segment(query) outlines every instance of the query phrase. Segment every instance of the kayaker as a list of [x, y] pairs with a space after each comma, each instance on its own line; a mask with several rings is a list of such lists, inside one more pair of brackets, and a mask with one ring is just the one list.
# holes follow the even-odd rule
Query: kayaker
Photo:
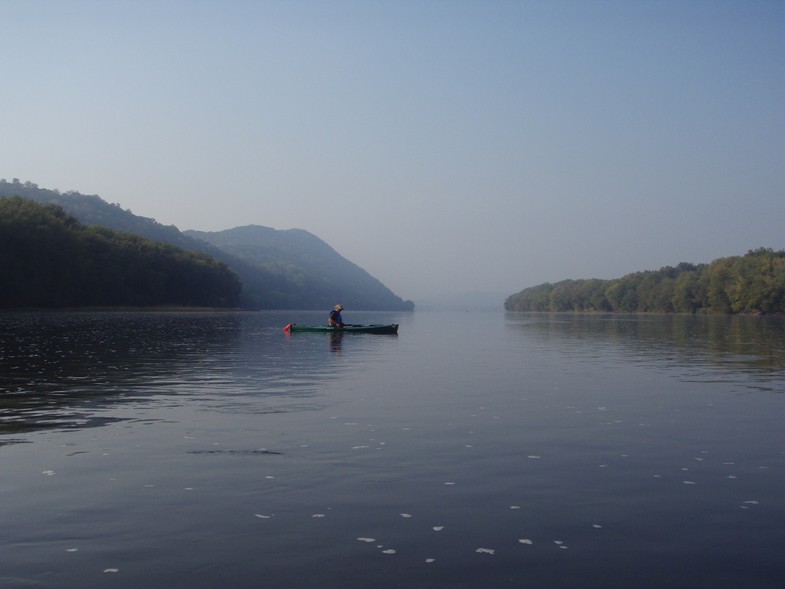
[[329, 314], [328, 321], [328, 326], [334, 327], [343, 328], [344, 324], [341, 316], [341, 312], [343, 309], [342, 305], [338, 304], [333, 309]]

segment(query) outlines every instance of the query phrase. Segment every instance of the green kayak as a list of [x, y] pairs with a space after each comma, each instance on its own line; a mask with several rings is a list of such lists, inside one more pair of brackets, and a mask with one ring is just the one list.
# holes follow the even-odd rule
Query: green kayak
[[284, 327], [284, 331], [288, 333], [297, 332], [318, 332], [341, 333], [363, 333], [386, 334], [397, 334], [398, 328], [398, 324], [347, 324], [341, 328], [333, 327], [326, 325], [299, 325], [291, 323]]

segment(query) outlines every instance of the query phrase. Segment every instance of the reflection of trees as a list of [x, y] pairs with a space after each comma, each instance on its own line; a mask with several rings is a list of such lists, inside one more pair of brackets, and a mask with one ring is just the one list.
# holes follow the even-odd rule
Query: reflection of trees
[[279, 316], [247, 313], [0, 313], [0, 434], [21, 434], [28, 431], [96, 427], [119, 418], [107, 415], [106, 409], [120, 404], [181, 403], [198, 401], [200, 407], [212, 411], [268, 413], [298, 411], [314, 407], [320, 384], [334, 372], [334, 365], [322, 338], [288, 341], [280, 335]]
[[225, 412], [277, 413], [307, 410], [318, 406], [321, 385], [336, 374], [337, 366], [323, 338], [286, 338], [281, 334], [280, 315], [260, 313], [18, 313], [0, 314], [0, 434], [21, 434], [28, 431], [96, 427], [120, 418], [107, 415], [107, 409], [122, 404], [197, 403], [202, 410]]
[[0, 433], [19, 433], [37, 429], [95, 427], [116, 419], [96, 415], [96, 409], [111, 404], [133, 401], [161, 391], [165, 381], [199, 359], [210, 349], [232, 347], [237, 335], [237, 326], [231, 315], [161, 314], [11, 314], [0, 316]]
[[754, 373], [756, 377], [768, 380], [785, 378], [785, 317], [660, 315], [572, 314], [525, 314], [507, 313], [508, 323], [519, 325], [521, 329], [549, 338], [590, 339], [618, 350], [623, 354], [665, 360], [685, 365], [708, 364], [724, 370]]

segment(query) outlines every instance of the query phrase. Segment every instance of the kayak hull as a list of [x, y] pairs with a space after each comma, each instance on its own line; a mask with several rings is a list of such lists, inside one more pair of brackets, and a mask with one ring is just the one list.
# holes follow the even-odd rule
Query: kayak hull
[[352, 325], [348, 324], [341, 328], [324, 325], [307, 325], [289, 324], [283, 328], [286, 333], [299, 332], [315, 332], [338, 333], [362, 333], [385, 334], [397, 334], [398, 328], [398, 324], [374, 324]]

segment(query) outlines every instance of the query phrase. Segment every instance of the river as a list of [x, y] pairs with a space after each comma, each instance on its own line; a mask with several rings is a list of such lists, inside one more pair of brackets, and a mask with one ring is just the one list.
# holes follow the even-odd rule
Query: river
[[0, 587], [83, 588], [465, 588], [504, 587], [565, 588], [774, 588], [785, 580], [785, 318], [464, 313], [356, 313], [346, 310], [346, 321], [400, 323], [399, 335], [283, 333], [284, 324], [323, 322], [323, 312], [211, 313], [13, 313], [0, 316]]

